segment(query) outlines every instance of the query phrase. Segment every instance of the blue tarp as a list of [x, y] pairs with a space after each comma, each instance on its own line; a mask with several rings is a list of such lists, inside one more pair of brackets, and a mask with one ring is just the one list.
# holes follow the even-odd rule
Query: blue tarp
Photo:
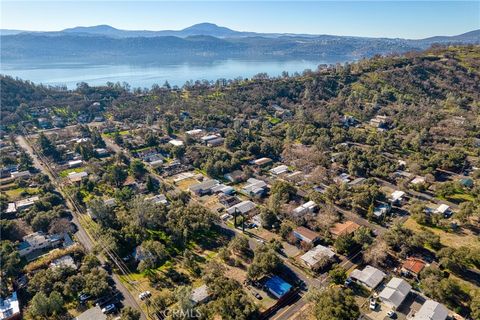
[[292, 287], [291, 285], [278, 276], [274, 276], [265, 282], [265, 285], [272, 294], [278, 298], [280, 298], [288, 292], [289, 292]]

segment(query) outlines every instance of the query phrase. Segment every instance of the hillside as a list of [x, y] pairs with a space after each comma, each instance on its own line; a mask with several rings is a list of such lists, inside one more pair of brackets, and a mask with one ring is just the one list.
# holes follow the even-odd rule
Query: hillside
[[382, 54], [402, 53], [414, 50], [423, 50], [436, 43], [480, 43], [479, 30], [451, 37], [434, 37], [420, 40], [354, 37], [323, 35], [277, 34], [242, 32], [208, 23], [202, 23], [180, 30], [149, 31], [145, 30], [120, 30], [107, 25], [88, 27], [77, 27], [55, 32], [20, 32], [16, 30], [5, 30], [1, 32], [2, 51], [1, 58], [5, 61], [40, 59], [54, 59], [58, 61], [77, 60], [81, 57], [83, 62], [98, 60], [108, 61], [113, 58], [118, 61], [136, 59], [140, 62], [154, 61], [159, 59], [174, 58], [178, 60], [189, 60], [201, 57], [218, 58], [226, 59], [231, 58], [316, 58], [338, 56], [350, 60]]

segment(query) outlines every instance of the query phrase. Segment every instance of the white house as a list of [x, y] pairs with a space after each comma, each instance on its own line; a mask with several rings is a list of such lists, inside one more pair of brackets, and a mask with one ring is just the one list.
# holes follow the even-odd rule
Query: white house
[[68, 166], [69, 168], [73, 168], [80, 167], [82, 165], [83, 161], [81, 160], [72, 160], [68, 162]]
[[350, 276], [354, 279], [362, 284], [372, 290], [376, 288], [383, 280], [387, 276], [384, 272], [374, 267], [368, 265], [362, 270], [356, 269], [352, 272]]
[[227, 212], [230, 214], [240, 213], [243, 214], [247, 213], [255, 208], [255, 203], [252, 202], [247, 200], [239, 203], [227, 209]]
[[49, 236], [45, 235], [41, 232], [35, 232], [24, 237], [22, 242], [17, 245], [17, 248], [19, 252], [20, 256], [24, 256], [34, 251], [43, 249], [55, 246], [55, 245], [59, 244], [61, 238], [54, 236]]
[[443, 305], [435, 301], [431, 300], [427, 300], [421, 307], [417, 313], [413, 316], [412, 320], [443, 320], [447, 319], [448, 315], [448, 309]]
[[249, 178], [247, 181], [247, 184], [243, 187], [243, 191], [247, 194], [251, 196], [257, 197], [262, 196], [265, 194], [267, 185], [264, 181], [253, 178]]
[[39, 201], [39, 197], [38, 196], [35, 196], [20, 200], [15, 203], [15, 207], [17, 211], [20, 211], [28, 208], [32, 206], [35, 202]]
[[327, 247], [321, 245], [317, 245], [317, 246], [310, 250], [300, 257], [300, 258], [309, 268], [314, 269], [321, 263], [326, 259], [330, 261], [335, 257], [335, 253], [330, 249]]
[[451, 208], [447, 205], [445, 204], [441, 204], [436, 210], [435, 208], [435, 213], [444, 215], [446, 217], [450, 216], [452, 213]]
[[284, 165], [280, 165], [275, 167], [271, 169], [270, 168], [270, 172], [275, 175], [280, 175], [289, 171], [288, 166]]
[[309, 201], [294, 209], [293, 212], [296, 215], [302, 215], [308, 212], [311, 213], [313, 213], [317, 207], [314, 201]]
[[20, 319], [20, 307], [16, 292], [12, 292], [11, 296], [7, 297], [4, 299], [0, 297], [0, 320]]
[[400, 278], [394, 277], [389, 281], [384, 289], [380, 292], [379, 296], [382, 301], [389, 306], [395, 311], [403, 302], [411, 290], [412, 288], [410, 284], [406, 281]]
[[389, 200], [390, 200], [392, 204], [400, 204], [404, 201], [405, 193], [406, 192], [399, 190], [395, 190], [390, 196]]
[[183, 146], [184, 142], [183, 144], [183, 141], [177, 139], [173, 139], [169, 141], [169, 143], [175, 146], [180, 147], [178, 146]]

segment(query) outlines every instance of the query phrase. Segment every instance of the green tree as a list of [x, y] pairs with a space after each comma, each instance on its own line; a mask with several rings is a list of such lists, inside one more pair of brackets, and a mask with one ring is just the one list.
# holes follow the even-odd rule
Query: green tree
[[124, 307], [121, 312], [120, 317], [121, 320], [139, 320], [141, 316], [141, 315], [140, 311], [134, 309], [128, 306], [126, 307]]
[[329, 271], [329, 275], [331, 279], [331, 282], [335, 284], [343, 284], [345, 281], [347, 277], [347, 275], [345, 269], [340, 266], [337, 265], [336, 267]]
[[356, 319], [361, 315], [352, 293], [349, 289], [345, 289], [333, 286], [313, 293], [311, 297], [314, 304], [313, 311], [314, 317], [318, 320], [349, 320]]

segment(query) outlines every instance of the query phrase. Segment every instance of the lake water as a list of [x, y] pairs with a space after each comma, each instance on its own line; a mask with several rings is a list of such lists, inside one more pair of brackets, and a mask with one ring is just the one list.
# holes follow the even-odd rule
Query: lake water
[[270, 76], [280, 76], [284, 70], [291, 74], [309, 69], [315, 70], [319, 64], [341, 62], [342, 60], [330, 59], [322, 61], [298, 60], [240, 60], [230, 59], [226, 60], [193, 63], [189, 62], [158, 64], [135, 64], [131, 63], [125, 64], [116, 63], [112, 64], [72, 63], [61, 63], [25, 61], [21, 62], [9, 62], [3, 61], [0, 67], [0, 73], [27, 80], [50, 85], [65, 85], [69, 88], [75, 88], [77, 83], [85, 82], [91, 85], [101, 85], [107, 82], [127, 82], [133, 87], [149, 88], [154, 84], [163, 85], [166, 80], [172, 85], [182, 86], [187, 80], [216, 80], [220, 78], [231, 79], [239, 77], [248, 78], [259, 73], [266, 73]]

